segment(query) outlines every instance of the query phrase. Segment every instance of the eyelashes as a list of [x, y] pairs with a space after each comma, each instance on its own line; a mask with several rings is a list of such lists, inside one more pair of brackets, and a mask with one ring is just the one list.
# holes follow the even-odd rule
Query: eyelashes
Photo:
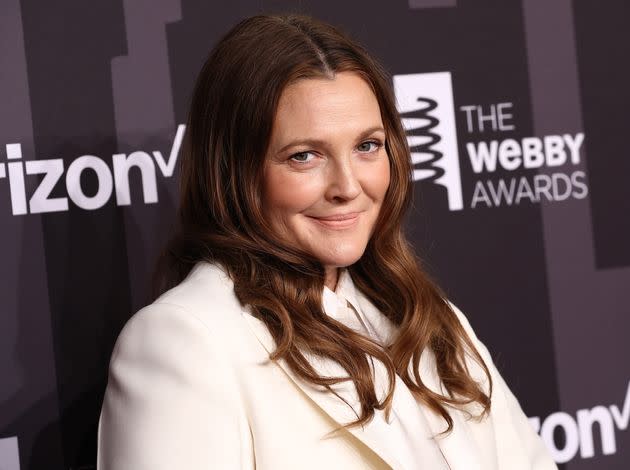
[[291, 156], [289, 159], [290, 160], [296, 163], [301, 164], [309, 163], [311, 161], [295, 159], [297, 158], [306, 155], [312, 154], [313, 153], [309, 151], [305, 151], [303, 152], [299, 152]]
[[[314, 152], [310, 151], [301, 151], [303, 152], [298, 152], [290, 156], [289, 160], [299, 165], [304, 165], [312, 162], [313, 158], [308, 159], [308, 155], [314, 155]], [[375, 153], [379, 151], [385, 144], [379, 140], [368, 140], [360, 143], [357, 147], [358, 148], [366, 144], [373, 144], [373, 149], [359, 152], [363, 153]], [[305, 156], [307, 156], [307, 159], [300, 159]]]

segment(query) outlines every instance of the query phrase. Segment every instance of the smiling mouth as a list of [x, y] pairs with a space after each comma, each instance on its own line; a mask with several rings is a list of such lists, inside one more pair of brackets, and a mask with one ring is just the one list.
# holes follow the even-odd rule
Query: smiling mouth
[[360, 213], [355, 211], [354, 213], [342, 214], [332, 216], [324, 217], [317, 217], [307, 216], [312, 219], [319, 224], [327, 228], [336, 229], [343, 229], [348, 228], [354, 226], [358, 222]]

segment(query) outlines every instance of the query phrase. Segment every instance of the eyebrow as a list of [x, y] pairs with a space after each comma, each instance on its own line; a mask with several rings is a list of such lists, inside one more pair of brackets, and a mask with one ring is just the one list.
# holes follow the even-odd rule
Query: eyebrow
[[[320, 146], [325, 145], [325, 141], [317, 139], [304, 139], [294, 141], [282, 147], [277, 153], [279, 154], [292, 147], [300, 145], [315, 146]], [[358, 137], [359, 140], [364, 138], [373, 133], [379, 131], [385, 133], [384, 127], [380, 126], [375, 126], [367, 129], [361, 132]]]

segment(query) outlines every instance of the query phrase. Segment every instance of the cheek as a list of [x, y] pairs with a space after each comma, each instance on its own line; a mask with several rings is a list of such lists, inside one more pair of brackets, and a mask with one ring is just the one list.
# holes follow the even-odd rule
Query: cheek
[[369, 191], [371, 198], [380, 202], [383, 200], [388, 188], [390, 184], [390, 166], [388, 160], [384, 160], [377, 168], [372, 168], [368, 176], [367, 186], [369, 187]]
[[263, 201], [266, 211], [271, 215], [277, 217], [287, 216], [307, 209], [317, 202], [321, 195], [321, 186], [318, 179], [304, 173], [300, 173], [289, 171], [283, 168], [269, 168], [265, 175], [263, 183]]

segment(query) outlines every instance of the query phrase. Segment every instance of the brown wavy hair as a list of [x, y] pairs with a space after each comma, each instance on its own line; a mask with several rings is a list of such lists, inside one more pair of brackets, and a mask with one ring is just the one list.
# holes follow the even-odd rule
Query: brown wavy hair
[[[160, 257], [154, 274], [154, 296], [181, 282], [197, 261], [204, 260], [222, 265], [234, 283], [235, 294], [241, 303], [266, 325], [278, 345], [269, 359], [284, 358], [291, 369], [306, 381], [326, 387], [344, 380], [353, 380], [362, 407], [357, 420], [344, 426], [362, 425], [374, 418], [375, 408], [390, 413], [396, 372], [417, 398], [446, 421], [448, 433], [454, 425], [446, 407], [477, 403], [483, 407], [478, 419], [489, 413], [492, 382], [488, 369], [438, 286], [423, 269], [403, 233], [402, 220], [412, 198], [410, 153], [387, 73], [362, 47], [333, 26], [304, 15], [255, 15], [238, 23], [214, 47], [201, 70], [194, 88], [180, 162], [180, 203], [178, 211], [178, 229]], [[373, 234], [360, 260], [347, 268], [355, 284], [399, 329], [393, 344], [381, 345], [324, 314], [322, 307], [325, 267], [311, 255], [277, 238], [262, 209], [260, 190], [265, 158], [279, 97], [285, 88], [294, 81], [316, 77], [332, 79], [342, 70], [359, 74], [371, 87], [377, 99], [385, 129], [391, 179]], [[437, 394], [424, 385], [419, 370], [420, 354], [428, 347], [435, 353], [437, 371], [448, 394]], [[347, 370], [349, 378], [320, 378], [301, 351], [333, 359]], [[375, 392], [368, 355], [382, 362], [388, 370], [389, 390], [381, 404]], [[490, 386], [487, 394], [470, 375], [464, 358], [469, 353], [484, 369]], [[407, 370], [411, 360], [413, 375]]]

